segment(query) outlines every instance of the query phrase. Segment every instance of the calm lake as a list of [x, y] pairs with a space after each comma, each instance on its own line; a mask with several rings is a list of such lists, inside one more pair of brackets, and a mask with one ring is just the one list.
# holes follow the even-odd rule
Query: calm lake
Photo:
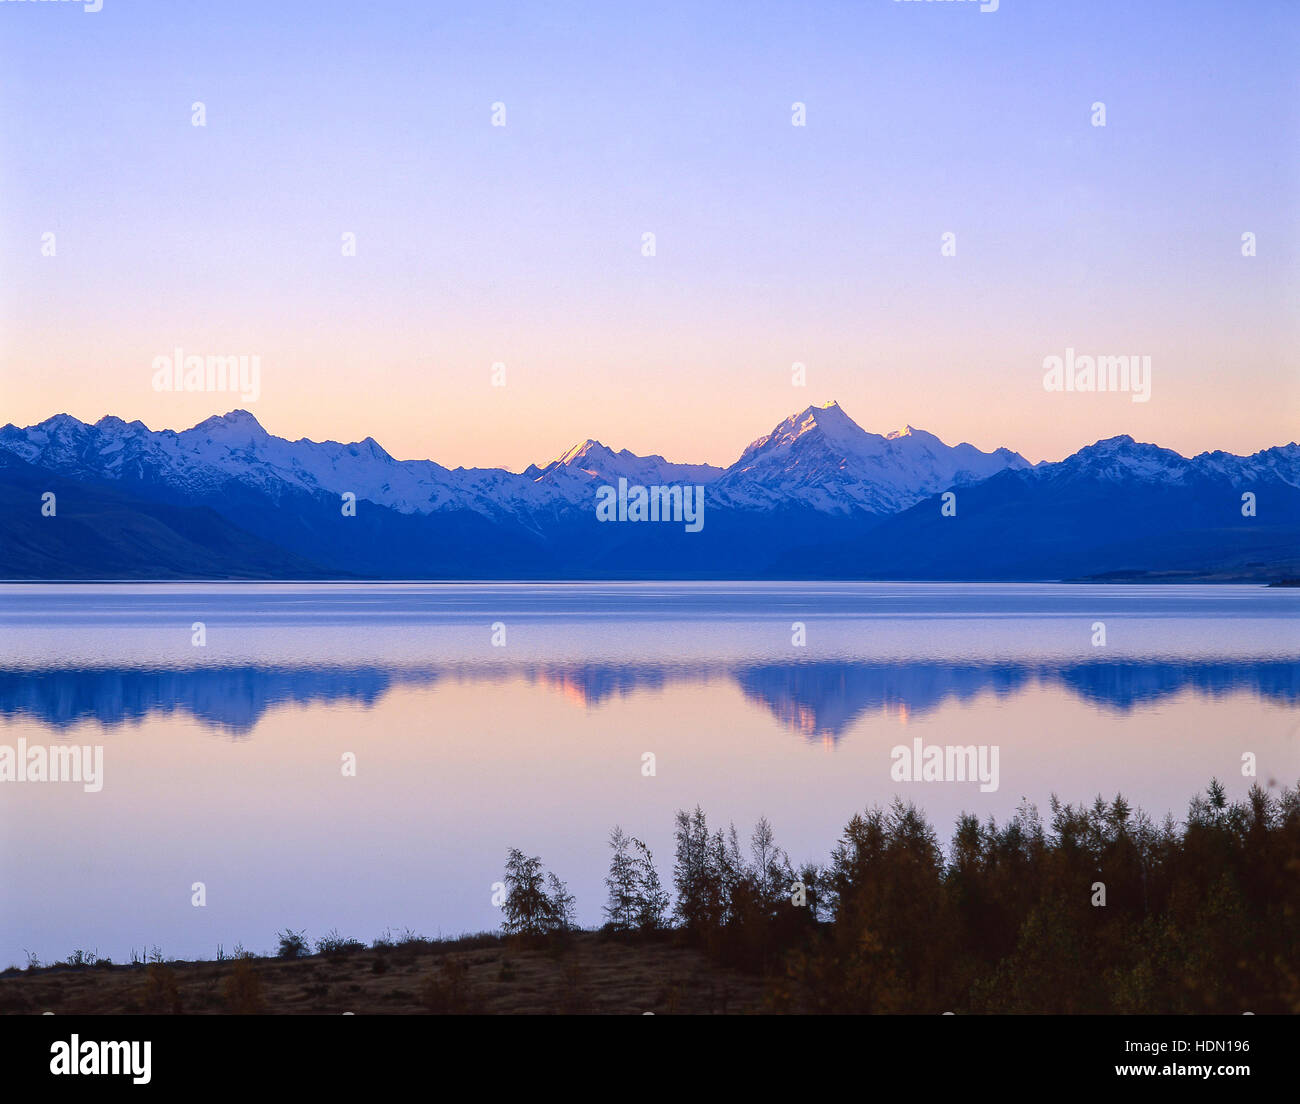
[[[213, 957], [219, 944], [269, 952], [286, 925], [316, 938], [332, 928], [368, 942], [388, 928], [447, 936], [499, 926], [491, 895], [510, 846], [538, 855], [576, 894], [580, 922], [599, 923], [612, 825], [647, 840], [671, 884], [673, 810], [701, 804], [715, 825], [734, 821], [744, 840], [763, 814], [794, 861], [823, 861], [852, 812], [902, 795], [924, 808], [945, 844], [960, 810], [1005, 819], [1026, 798], [1046, 814], [1049, 794], [1074, 803], [1121, 793], [1156, 818], [1183, 815], [1189, 798], [1217, 776], [1234, 798], [1246, 794], [1242, 755], [1253, 753], [1261, 785], [1300, 780], [1300, 591], [1251, 587], [908, 584], [312, 585], [0, 585], [0, 745], [103, 747], [103, 787], [95, 793], [74, 782], [0, 782], [0, 966], [65, 957], [77, 947], [122, 960], [156, 945], [166, 957]], [[977, 781], [895, 781], [891, 749], [916, 742], [997, 748], [998, 788], [985, 791]], [[206, 907], [190, 905], [194, 882], [206, 886]]]

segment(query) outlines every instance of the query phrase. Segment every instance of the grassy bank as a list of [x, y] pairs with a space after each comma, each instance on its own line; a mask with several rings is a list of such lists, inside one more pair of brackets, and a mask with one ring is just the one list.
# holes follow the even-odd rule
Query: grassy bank
[[219, 961], [37, 967], [0, 973], [0, 1012], [12, 1014], [239, 1014], [417, 1014], [440, 1013], [525, 1014], [695, 1014], [752, 1012], [763, 1009], [763, 980], [722, 967], [669, 932], [657, 938], [625, 938], [590, 932], [571, 932], [562, 937], [530, 942], [489, 935], [439, 942], [417, 939], [388, 946], [352, 949], [293, 958], [247, 958]]

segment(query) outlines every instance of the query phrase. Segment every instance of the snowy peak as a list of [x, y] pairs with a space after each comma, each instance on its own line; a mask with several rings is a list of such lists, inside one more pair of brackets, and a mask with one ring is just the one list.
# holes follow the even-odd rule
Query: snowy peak
[[70, 443], [84, 439], [89, 427], [70, 415], [62, 413], [44, 420], [28, 430], [34, 439], [42, 441]]
[[1190, 462], [1178, 453], [1152, 444], [1136, 442], [1130, 435], [1124, 434], [1100, 440], [1079, 450], [1056, 465], [1046, 465], [1044, 474], [1051, 478], [1072, 478], [1080, 476], [1111, 482], [1127, 479], [1136, 479], [1143, 482], [1162, 481], [1180, 484], [1186, 476]]
[[558, 467], [573, 467], [585, 470], [594, 471], [602, 465], [608, 465], [618, 456], [632, 456], [626, 450], [618, 454], [595, 439], [589, 439], [573, 446], [543, 467], [530, 466], [540, 472], [549, 472]]
[[574, 446], [564, 453], [555, 463], [562, 464], [570, 464], [584, 459], [590, 456], [597, 458], [607, 458], [613, 455], [611, 450], [600, 442], [593, 439], [588, 439], [584, 442]]
[[1082, 478], [1103, 482], [1160, 483], [1168, 485], [1186, 484], [1198, 479], [1245, 485], [1256, 480], [1273, 480], [1300, 488], [1300, 446], [1293, 444], [1274, 447], [1243, 457], [1221, 451], [1203, 452], [1189, 459], [1172, 450], [1148, 443], [1138, 442], [1128, 435], [1117, 435], [1084, 447], [1058, 463], [1040, 465], [1036, 472], [1042, 478], [1059, 480]]
[[142, 434], [148, 434], [149, 430], [143, 422], [136, 420], [129, 423], [120, 418], [110, 415], [106, 415], [95, 422], [93, 428], [103, 433], [109, 433], [138, 436]]
[[[895, 430], [885, 435], [887, 440], [895, 440], [920, 434], [924, 431], [919, 431], [910, 425], [908, 425], [899, 430]], [[929, 433], [924, 436], [932, 436]]]
[[802, 442], [805, 446], [810, 442], [823, 443], [826, 447], [853, 450], [860, 448], [868, 436], [842, 409], [835, 401], [818, 406], [810, 406], [786, 419], [766, 435], [753, 441], [744, 451], [737, 464], [744, 465], [748, 459], [766, 452], [791, 449]]
[[86, 428], [84, 423], [65, 413], [60, 413], [40, 422], [35, 428], [50, 433], [66, 430], [78, 430]]
[[1193, 458], [1191, 462], [1198, 470], [1210, 477], [1246, 480], [1275, 479], [1290, 486], [1300, 488], [1300, 446], [1293, 442], [1285, 445], [1272, 447], [1245, 457], [1240, 457], [1222, 451], [1204, 452]]
[[691, 482], [699, 484], [710, 482], [722, 474], [723, 469], [707, 465], [678, 464], [668, 461], [660, 455], [640, 456], [625, 449], [616, 452], [598, 441], [590, 439], [571, 448], [545, 466], [530, 465], [523, 474], [536, 483], [553, 488], [570, 502], [589, 501], [591, 484], [614, 483], [620, 478], [645, 485]]
[[863, 430], [835, 401], [808, 408], [785, 420], [767, 435], [753, 442], [719, 483], [719, 489], [732, 504], [748, 506], [775, 505], [779, 500], [795, 498], [826, 512], [845, 513], [860, 510], [877, 514], [893, 514], [938, 491], [987, 478], [1006, 468], [1029, 467], [1024, 458], [1006, 449], [986, 454], [966, 443], [950, 447], [933, 434], [909, 426], [884, 436]]
[[233, 447], [245, 447], [270, 440], [270, 436], [251, 413], [241, 408], [223, 415], [210, 417], [188, 430], [183, 431], [179, 436], [184, 439], [201, 438]]
[[243, 408], [233, 410], [223, 415], [214, 415], [199, 423], [187, 432], [203, 431], [209, 433], [219, 433], [234, 432], [238, 433], [253, 432], [266, 436], [266, 432], [253, 414]]

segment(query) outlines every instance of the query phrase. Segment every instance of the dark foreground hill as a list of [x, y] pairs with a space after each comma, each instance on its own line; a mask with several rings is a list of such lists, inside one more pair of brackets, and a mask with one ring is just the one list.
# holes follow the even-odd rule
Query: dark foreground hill
[[695, 1014], [756, 1012], [763, 1010], [763, 979], [718, 965], [697, 949], [672, 938], [633, 940], [580, 931], [559, 942], [519, 948], [496, 936], [477, 936], [449, 942], [410, 941], [389, 948], [352, 950], [288, 960], [279, 958], [124, 965], [59, 966], [0, 974], [0, 1013], [111, 1014], [416, 1014], [439, 1013], [522, 1014]]

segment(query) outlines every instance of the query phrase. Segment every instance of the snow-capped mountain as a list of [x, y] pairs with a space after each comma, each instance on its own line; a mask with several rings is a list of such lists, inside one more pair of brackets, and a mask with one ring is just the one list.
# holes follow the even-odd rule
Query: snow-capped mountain
[[1276, 481], [1300, 489], [1300, 443], [1277, 446], [1243, 457], [1221, 451], [1207, 452], [1188, 458], [1172, 450], [1136, 441], [1129, 435], [1118, 435], [1085, 447], [1058, 463], [1039, 465], [1036, 474], [1043, 480], [1060, 481], [1087, 478], [1101, 482], [1179, 486], [1200, 480], [1216, 480], [1242, 484], [1244, 490], [1256, 482]]
[[490, 493], [497, 474], [511, 490], [523, 481], [509, 473], [453, 472], [431, 461], [396, 461], [372, 437], [357, 443], [290, 441], [268, 434], [253, 415], [242, 409], [214, 416], [183, 432], [149, 430], [144, 424], [106, 416], [91, 426], [63, 414], [22, 430], [8, 424], [0, 430], [0, 446], [30, 463], [65, 475], [155, 486], [199, 499], [215, 493], [232, 481], [262, 492], [277, 501], [285, 488], [336, 493], [348, 492], [405, 513], [467, 507], [467, 496]]
[[616, 452], [596, 440], [588, 439], [544, 466], [530, 465], [522, 475], [539, 487], [552, 488], [567, 501], [577, 504], [590, 502], [595, 488], [602, 484], [613, 484], [620, 478], [626, 478], [630, 484], [650, 485], [693, 484], [709, 484], [722, 475], [725, 469], [709, 465], [672, 463], [657, 455], [642, 457], [625, 450]]
[[[332, 578], [1056, 579], [1098, 576], [1283, 580], [1300, 576], [1300, 446], [1292, 442], [1245, 457], [1210, 451], [1191, 458], [1123, 435], [1094, 443], [1059, 462], [1031, 465], [1013, 450], [952, 446], [913, 426], [884, 436], [864, 431], [834, 402], [800, 411], [754, 442], [726, 470], [617, 451], [591, 439], [526, 470], [447, 468], [431, 460], [396, 460], [371, 438], [355, 443], [289, 441], [269, 434], [250, 413], [237, 410], [177, 433], [107, 416], [92, 425], [62, 414], [22, 430], [10, 424], [0, 431], [0, 578]], [[705, 525], [688, 533], [679, 525], [601, 525], [593, 507], [596, 488], [622, 480], [641, 485], [706, 484]], [[940, 513], [937, 494], [955, 488], [958, 511]], [[351, 516], [339, 510], [341, 493], [353, 491], [362, 507]], [[47, 491], [57, 494], [58, 515], [43, 516], [40, 504]]]
[[177, 495], [200, 498], [216, 494], [231, 481], [278, 499], [286, 488], [335, 494], [351, 491], [362, 499], [411, 515], [466, 509], [490, 517], [534, 518], [570, 508], [589, 509], [597, 486], [626, 478], [630, 484], [708, 484], [714, 504], [749, 510], [792, 504], [831, 514], [896, 512], [937, 491], [977, 481], [1006, 468], [1028, 467], [1027, 460], [1006, 448], [985, 454], [967, 443], [949, 447], [933, 435], [912, 428], [885, 436], [865, 432], [834, 402], [792, 416], [750, 445], [731, 468], [669, 462], [660, 455], [641, 456], [588, 439], [546, 464], [515, 473], [500, 468], [449, 469], [431, 460], [395, 460], [372, 437], [356, 443], [290, 441], [268, 434], [253, 415], [243, 409], [212, 417], [185, 431], [152, 431], [142, 424], [108, 416], [90, 426], [63, 413], [24, 430], [8, 424], [0, 432], [0, 447], [28, 462], [71, 477], [123, 481], [168, 489]]
[[1020, 469], [1031, 466], [1021, 455], [1002, 447], [988, 454], [966, 443], [950, 447], [934, 435], [910, 426], [883, 436], [865, 431], [833, 401], [822, 406], [811, 406], [785, 420], [770, 433], [752, 442], [714, 488], [720, 500], [739, 507], [770, 507], [792, 499], [827, 513], [852, 513], [855, 509], [878, 515], [894, 514], [939, 491], [976, 482], [1009, 468]]
[[[1300, 445], [1291, 442], [1244, 457], [1210, 451], [1190, 458], [1122, 435], [1087, 446], [1061, 461], [1002, 471], [957, 492], [957, 513], [944, 517], [931, 498], [883, 519], [866, 540], [828, 542], [820, 548], [818, 570], [833, 578], [853, 573], [869, 578], [1050, 580], [1065, 579], [1276, 581], [1300, 577]], [[778, 575], [794, 575], [807, 557], [790, 554], [772, 569]]]

